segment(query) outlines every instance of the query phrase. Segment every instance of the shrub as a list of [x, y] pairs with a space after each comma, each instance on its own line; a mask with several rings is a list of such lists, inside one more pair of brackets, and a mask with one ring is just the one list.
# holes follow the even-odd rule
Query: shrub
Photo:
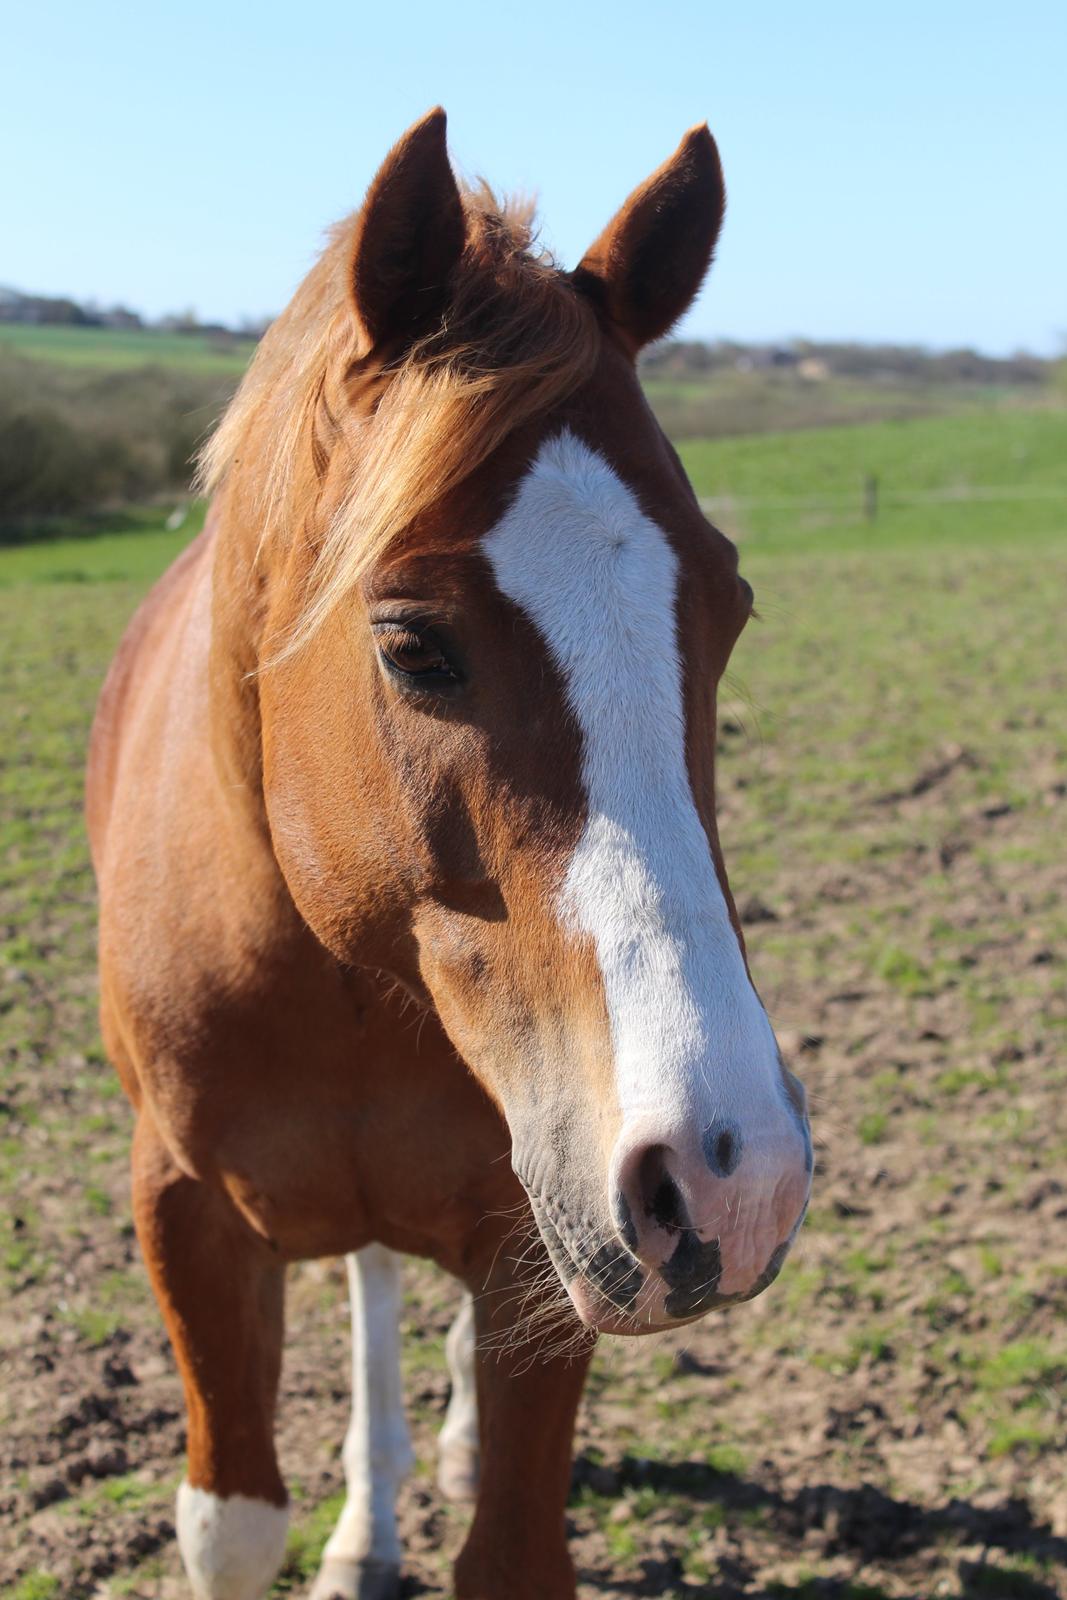
[[47, 530], [48, 520], [189, 490], [195, 449], [224, 406], [234, 385], [232, 380], [156, 366], [100, 371], [29, 359], [0, 348], [0, 542], [14, 543]]

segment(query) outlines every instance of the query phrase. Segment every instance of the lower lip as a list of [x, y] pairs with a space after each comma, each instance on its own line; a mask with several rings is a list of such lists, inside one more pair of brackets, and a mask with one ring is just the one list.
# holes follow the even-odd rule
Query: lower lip
[[609, 1302], [585, 1279], [577, 1276], [568, 1287], [568, 1294], [579, 1318], [585, 1327], [600, 1334], [624, 1335], [632, 1337], [655, 1333], [682, 1326], [700, 1317], [674, 1319], [664, 1315], [661, 1295], [646, 1281], [633, 1313], [625, 1313]]
[[626, 1331], [633, 1318], [613, 1307], [583, 1278], [574, 1278], [568, 1286], [568, 1293], [579, 1318], [585, 1327], [600, 1332], [619, 1332]]

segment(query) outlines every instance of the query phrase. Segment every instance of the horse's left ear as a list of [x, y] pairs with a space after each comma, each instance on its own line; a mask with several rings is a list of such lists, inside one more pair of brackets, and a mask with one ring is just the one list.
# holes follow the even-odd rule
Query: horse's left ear
[[371, 185], [356, 223], [351, 256], [351, 294], [356, 315], [372, 349], [416, 333], [445, 303], [448, 279], [465, 245], [465, 222], [462, 202], [447, 154], [445, 112], [438, 106], [408, 130], [388, 154]]
[[573, 275], [575, 283], [600, 304], [633, 352], [664, 335], [693, 302], [711, 262], [725, 207], [725, 188], [717, 147], [706, 123], [689, 130], [673, 156], [636, 189], [584, 257]]

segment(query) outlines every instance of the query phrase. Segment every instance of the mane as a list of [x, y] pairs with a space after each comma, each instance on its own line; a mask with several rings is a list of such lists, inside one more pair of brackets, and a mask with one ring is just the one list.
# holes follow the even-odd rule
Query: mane
[[[532, 249], [532, 205], [497, 201], [485, 184], [462, 192], [468, 240], [451, 282], [446, 319], [386, 368], [383, 395], [368, 417], [355, 415], [344, 388], [364, 357], [348, 281], [356, 213], [335, 227], [322, 255], [263, 339], [236, 396], [200, 456], [199, 484], [211, 494], [225, 483], [261, 535], [257, 552], [302, 540], [315, 544], [316, 554], [303, 611], [280, 655], [296, 649], [426, 509], [470, 475], [514, 429], [561, 402], [590, 376], [601, 339], [594, 310], [547, 256]], [[323, 513], [321, 494], [327, 471], [340, 471], [341, 495], [330, 494], [334, 512]]]

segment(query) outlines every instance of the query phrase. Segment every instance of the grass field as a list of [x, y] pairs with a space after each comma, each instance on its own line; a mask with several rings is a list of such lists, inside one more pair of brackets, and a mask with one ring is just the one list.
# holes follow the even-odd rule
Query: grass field
[[[1057, 540], [1067, 522], [1067, 410], [1051, 406], [973, 409], [956, 415], [712, 439], [681, 440], [678, 447], [692, 482], [713, 520], [746, 548], [768, 552], [816, 544], [821, 551], [881, 549], [911, 543], [1001, 543], [1023, 538]], [[148, 578], [174, 555], [201, 521], [195, 507], [177, 535], [165, 534], [166, 510], [144, 515], [144, 525], [157, 537], [131, 544], [125, 533], [26, 546], [5, 552], [0, 565], [0, 586], [23, 581], [85, 581], [122, 574]], [[871, 474], [878, 479], [878, 517], [871, 523], [865, 513], [864, 486]]]
[[[1067, 1397], [1067, 656], [1063, 642], [1067, 516], [1063, 414], [1038, 410], [683, 445], [698, 491], [722, 504], [716, 519], [739, 535], [759, 614], [739, 645], [721, 708], [720, 822], [756, 975], [788, 1055], [810, 1088], [818, 1150], [814, 1204], [799, 1248], [768, 1295], [675, 1337], [601, 1344], [583, 1409], [570, 1517], [583, 1600], [660, 1595], [825, 1600], [1042, 1599], [1067, 1593]], [[191, 528], [0, 551], [0, 747], [5, 793], [0, 839], [0, 1229], [0, 1594], [7, 1600], [180, 1597], [170, 1506], [183, 1451], [178, 1389], [133, 1242], [125, 1170], [130, 1115], [99, 1049], [94, 1012], [93, 895], [79, 810], [84, 740], [96, 690], [125, 618]], [[278, 1595], [302, 1592], [337, 1507], [347, 1399], [345, 1296], [336, 1263], [294, 1270], [279, 1437], [297, 1522]], [[436, 1495], [431, 1448], [447, 1395], [442, 1341], [455, 1296], [432, 1270], [411, 1265], [407, 1317], [407, 1390], [420, 1467], [401, 1497], [410, 1594], [444, 1595], [465, 1518]], [[864, 522], [858, 484], [877, 471], [885, 500], [877, 523]], [[894, 504], [894, 498], [952, 489], [972, 497]], [[1014, 499], [974, 499], [980, 489], [1025, 490]]]
[[643, 385], [663, 426], [672, 437], [705, 438], [865, 423], [880, 419], [899, 420], [1022, 403], [1034, 404], [1036, 386], [949, 383], [929, 378], [829, 376], [813, 382], [792, 370], [741, 371], [726, 366], [708, 373], [672, 378], [655, 375], [646, 377]]
[[174, 513], [147, 510], [136, 514], [136, 531], [101, 532], [90, 536], [31, 542], [0, 550], [0, 590], [30, 584], [64, 585], [77, 584], [143, 583], [146, 587], [180, 552], [203, 524], [204, 508], [201, 503], [177, 510], [180, 526], [171, 530], [167, 524]]
[[[977, 410], [936, 418], [889, 420], [862, 426], [799, 430], [770, 435], [684, 441], [678, 446], [691, 480], [714, 519], [741, 542], [763, 549], [787, 549], [816, 540], [820, 548], [879, 548], [913, 542], [945, 544], [1059, 535], [1067, 518], [1067, 410], [1050, 406], [1039, 409], [1012, 407]], [[877, 479], [877, 515], [873, 522], [866, 519], [864, 499], [866, 479]]]
[[[921, 374], [908, 378], [896, 376], [830, 376], [814, 382], [789, 369], [744, 371], [726, 365], [709, 372], [682, 376], [646, 375], [645, 390], [671, 438], [706, 438], [860, 424], [879, 419], [894, 421], [1039, 403], [1044, 392], [1037, 383], [1011, 385], [949, 382]], [[179, 375], [236, 380], [243, 372], [256, 346], [252, 340], [217, 335], [169, 333], [151, 329], [123, 330], [69, 326], [36, 326], [0, 323], [0, 350], [48, 364], [100, 374], [129, 372], [148, 367]]]
[[26, 357], [71, 366], [115, 371], [147, 366], [160, 366], [187, 372], [240, 377], [254, 349], [254, 340], [202, 334], [170, 333], [147, 329], [115, 329], [72, 326], [40, 326], [0, 323], [0, 348], [6, 347]]

